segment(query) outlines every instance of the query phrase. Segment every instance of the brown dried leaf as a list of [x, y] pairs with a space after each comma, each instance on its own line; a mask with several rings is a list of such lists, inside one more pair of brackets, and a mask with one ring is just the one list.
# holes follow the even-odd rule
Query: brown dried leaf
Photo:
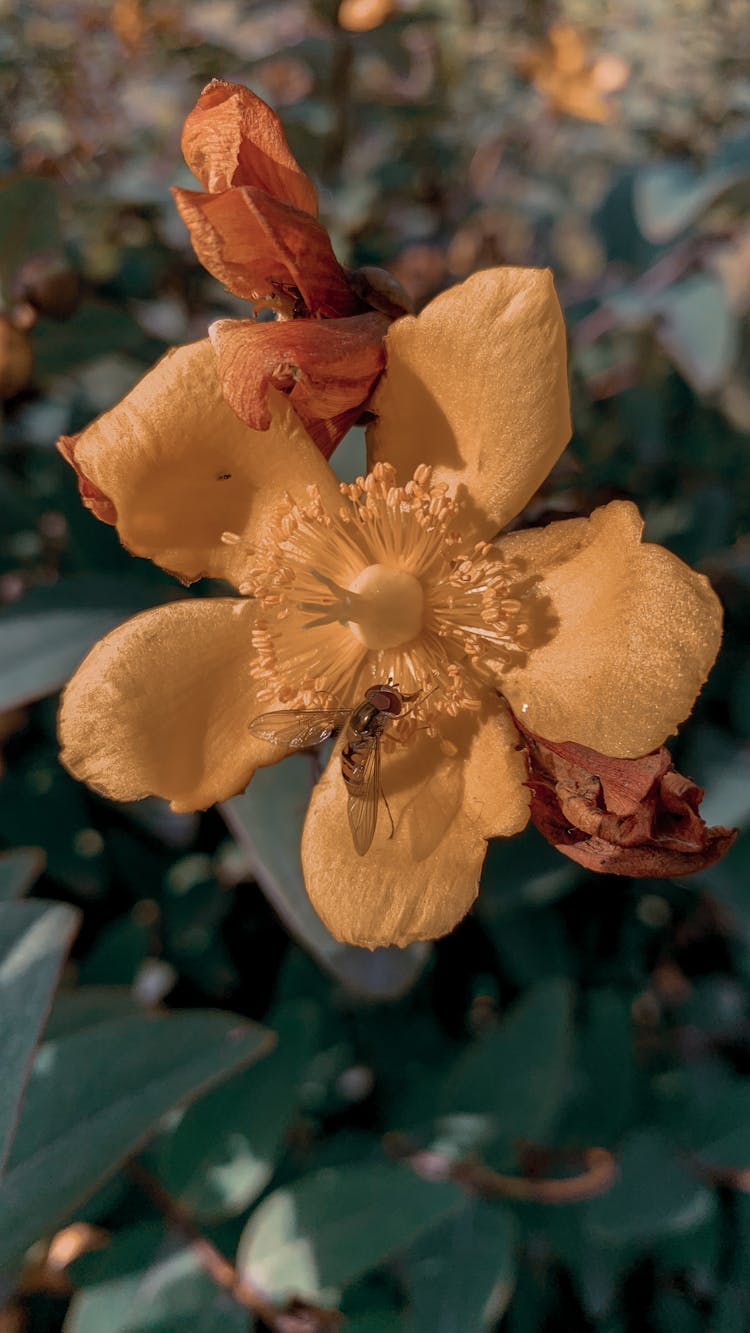
[[639, 759], [616, 759], [572, 743], [551, 742], [530, 732], [518, 724], [527, 744], [532, 796], [530, 816], [545, 838], [571, 859], [594, 871], [638, 877], [680, 877], [703, 869], [722, 858], [737, 838], [737, 830], [707, 826], [698, 812], [704, 791], [675, 770], [669, 753], [664, 747]]
[[258, 305], [267, 305], [288, 314], [299, 313], [294, 308], [298, 293], [308, 313], [331, 317], [358, 314], [363, 308], [334, 255], [327, 232], [313, 217], [255, 187], [240, 187], [213, 194], [173, 188], [176, 205], [190, 233], [192, 244], [201, 263], [231, 292]]
[[384, 366], [383, 339], [391, 321], [385, 316], [374, 312], [350, 318], [321, 321], [299, 320], [265, 323], [248, 320], [222, 320], [210, 328], [224, 396], [240, 418], [256, 430], [269, 428], [268, 390], [273, 387], [285, 393], [319, 449], [327, 457], [360, 414]]
[[315, 217], [317, 213], [317, 194], [314, 184], [298, 165], [288, 145], [280, 120], [267, 104], [246, 87], [214, 78], [202, 91], [194, 109], [188, 114], [183, 128], [182, 145], [185, 160], [207, 192], [216, 193], [238, 186], [257, 187], [272, 196]]

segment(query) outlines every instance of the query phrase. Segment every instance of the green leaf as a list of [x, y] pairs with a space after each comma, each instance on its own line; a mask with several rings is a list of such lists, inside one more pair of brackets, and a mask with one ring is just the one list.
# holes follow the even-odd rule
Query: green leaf
[[323, 1302], [336, 1301], [336, 1292], [410, 1244], [421, 1234], [461, 1207], [462, 1195], [452, 1184], [427, 1182], [404, 1169], [379, 1162], [330, 1168], [308, 1175], [268, 1196], [254, 1212], [241, 1237], [237, 1258], [238, 1270], [276, 1301], [293, 1295]]
[[746, 1304], [745, 1293], [729, 1288], [719, 1293], [711, 1318], [711, 1333], [745, 1333], [746, 1327]]
[[5, 902], [22, 897], [43, 871], [45, 862], [44, 851], [39, 847], [21, 847], [0, 854], [0, 902]]
[[291, 934], [348, 990], [371, 999], [392, 999], [408, 991], [422, 970], [430, 947], [419, 943], [403, 949], [361, 949], [337, 942], [316, 915], [305, 890], [300, 857], [301, 833], [312, 784], [310, 761], [306, 756], [288, 756], [282, 763], [257, 771], [248, 790], [222, 806], [224, 816], [235, 837], [251, 855], [254, 876]]
[[503, 971], [515, 984], [524, 987], [532, 985], [550, 976], [569, 976], [575, 971], [575, 962], [566, 933], [562, 915], [553, 906], [509, 913], [495, 920], [490, 928]]
[[716, 1070], [709, 1065], [699, 1070], [695, 1079], [693, 1096], [680, 1104], [676, 1127], [683, 1143], [700, 1158], [701, 1164], [722, 1171], [747, 1172], [750, 1168], [750, 1083], [745, 1079]]
[[348, 1333], [412, 1333], [407, 1323], [400, 1291], [390, 1282], [376, 1273], [355, 1283], [347, 1289], [339, 1305], [344, 1321], [343, 1329]]
[[153, 923], [143, 919], [143, 915], [135, 908], [130, 912], [111, 921], [100, 931], [91, 950], [82, 961], [79, 971], [79, 979], [84, 986], [102, 987], [109, 983], [115, 986], [130, 987], [147, 956], [153, 940]]
[[608, 1146], [617, 1144], [637, 1116], [639, 1072], [634, 1059], [632, 1023], [629, 999], [613, 988], [597, 988], [589, 991], [585, 1001], [585, 1015], [581, 1028], [579, 1059], [575, 1079], [577, 1095], [566, 1116], [566, 1124], [573, 1139]]
[[654, 313], [658, 316], [657, 335], [663, 347], [685, 379], [699, 393], [709, 393], [719, 388], [726, 380], [737, 358], [739, 347], [737, 318], [729, 308], [724, 287], [719, 279], [699, 272], [674, 285], [653, 302]]
[[498, 1028], [475, 1041], [456, 1062], [444, 1085], [439, 1126], [454, 1150], [465, 1152], [481, 1143], [494, 1165], [508, 1169], [516, 1163], [515, 1144], [522, 1139], [544, 1142], [550, 1135], [559, 1116], [569, 1077], [572, 1031], [572, 989], [567, 982], [554, 980], [533, 987], [507, 1012]]
[[695, 1304], [687, 1297], [675, 1291], [666, 1290], [657, 1292], [650, 1322], [657, 1333], [705, 1333], [706, 1325], [704, 1312], [696, 1308]]
[[300, 1084], [316, 1047], [318, 1027], [316, 1010], [307, 1003], [288, 1004], [276, 1017], [268, 1016], [277, 1036], [277, 1046], [258, 1067], [235, 1076], [191, 1105], [162, 1147], [157, 1146], [156, 1171], [170, 1193], [201, 1223], [215, 1222], [235, 1215], [247, 1207], [268, 1183], [284, 1145], [286, 1134], [297, 1113]]
[[161, 600], [141, 581], [102, 575], [63, 579], [51, 586], [34, 589], [0, 615], [3, 650], [0, 666], [0, 711], [14, 708], [54, 692], [64, 684], [94, 643], [132, 614]]
[[165, 1234], [156, 1224], [140, 1224], [117, 1234], [103, 1254], [91, 1256], [74, 1267], [74, 1280], [84, 1286], [72, 1301], [64, 1326], [64, 1333], [173, 1333], [188, 1326], [193, 1333], [247, 1333], [249, 1313], [226, 1292], [217, 1287], [202, 1265], [194, 1247]]
[[272, 1040], [266, 1030], [219, 1012], [187, 1012], [167, 1016], [135, 1015], [111, 1019], [44, 1044], [36, 1060], [4, 1181], [0, 1187], [0, 1213], [4, 1224], [0, 1239], [0, 1266], [21, 1255], [38, 1236], [59, 1223], [151, 1133], [168, 1110], [263, 1054]]
[[643, 235], [654, 244], [670, 242], [697, 220], [704, 211], [730, 189], [748, 177], [748, 168], [737, 170], [717, 169], [700, 175], [690, 164], [680, 161], [667, 161], [651, 165], [639, 172], [635, 179], [633, 196], [635, 216]]
[[467, 1202], [461, 1210], [421, 1237], [409, 1250], [404, 1263], [407, 1287], [410, 1297], [410, 1326], [414, 1333], [436, 1333], [440, 1330], [468, 1330], [479, 1333], [494, 1326], [505, 1311], [512, 1296], [515, 1280], [518, 1227], [514, 1216], [501, 1205], [476, 1198]]
[[511, 839], [494, 839], [489, 844], [482, 876], [482, 890], [476, 909], [482, 920], [486, 922], [496, 937], [500, 938], [509, 914], [523, 907], [537, 907], [552, 903], [572, 891], [580, 877], [580, 869], [563, 857], [544, 840], [534, 826], [530, 825], [525, 831]]
[[705, 1224], [716, 1210], [716, 1196], [680, 1161], [671, 1145], [658, 1132], [647, 1129], [635, 1133], [626, 1140], [619, 1157], [619, 1177], [610, 1190], [588, 1204], [587, 1229], [595, 1242], [618, 1247], [630, 1246], [644, 1249], [665, 1238], [689, 1231]]
[[78, 926], [79, 914], [66, 905], [31, 901], [20, 903], [0, 903], [0, 1071], [0, 1172], [9, 1151], [35, 1048], [45, 1022], [62, 966]]
[[47, 1040], [53, 1040], [116, 1018], [143, 1012], [129, 988], [114, 986], [87, 986], [69, 990], [61, 989], [56, 995], [45, 1031]]
[[83, 1287], [69, 1308], [64, 1327], [64, 1333], [124, 1333], [140, 1282], [149, 1270], [165, 1240], [164, 1228], [159, 1222], [144, 1222], [115, 1233], [104, 1250], [85, 1254], [71, 1266], [71, 1277], [76, 1287]]
[[5, 299], [9, 302], [14, 276], [26, 259], [37, 253], [60, 250], [62, 242], [55, 185], [49, 178], [21, 177], [0, 186], [0, 281]]
[[32, 337], [37, 374], [41, 377], [66, 374], [95, 359], [116, 353], [143, 353], [158, 355], [165, 345], [147, 337], [132, 317], [118, 307], [92, 303], [82, 304], [71, 317], [63, 323], [42, 319], [35, 326]]

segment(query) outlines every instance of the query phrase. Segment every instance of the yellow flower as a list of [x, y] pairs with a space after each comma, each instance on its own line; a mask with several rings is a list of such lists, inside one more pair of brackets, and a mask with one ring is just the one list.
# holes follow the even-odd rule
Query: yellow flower
[[585, 518], [495, 537], [537, 489], [570, 437], [564, 328], [549, 272], [511, 268], [483, 271], [435, 299], [419, 316], [396, 321], [387, 335], [387, 370], [370, 405], [377, 417], [368, 437], [370, 475], [343, 489], [281, 395], [274, 395], [271, 430], [257, 433], [240, 422], [222, 398], [209, 341], [173, 351], [117, 406], [75, 441], [75, 468], [112, 509], [124, 545], [189, 581], [205, 575], [229, 580], [242, 596], [179, 602], [145, 612], [112, 633], [90, 653], [65, 691], [59, 720], [63, 763], [97, 790], [122, 801], [156, 793], [181, 811], [204, 807], [242, 790], [257, 767], [275, 762], [284, 752], [249, 731], [253, 718], [277, 708], [357, 705], [368, 686], [391, 679], [418, 699], [384, 732], [381, 780], [395, 828], [382, 813], [368, 854], [357, 856], [347, 824], [347, 795], [337, 751], [312, 795], [301, 849], [312, 904], [337, 938], [371, 947], [439, 936], [452, 928], [474, 901], [488, 838], [520, 831], [528, 821], [527, 771], [510, 709], [534, 732], [617, 756], [637, 757], [659, 745], [687, 715], [719, 648], [721, 609], [707, 582], [665, 550], [640, 543], [642, 523], [633, 504], [615, 501]]
[[591, 58], [581, 35], [571, 24], [557, 23], [549, 29], [545, 41], [528, 52], [519, 62], [521, 71], [544, 97], [552, 111], [592, 122], [605, 123], [615, 118], [615, 109], [607, 99], [608, 95], [621, 90], [629, 82], [630, 67], [621, 57], [611, 54]]

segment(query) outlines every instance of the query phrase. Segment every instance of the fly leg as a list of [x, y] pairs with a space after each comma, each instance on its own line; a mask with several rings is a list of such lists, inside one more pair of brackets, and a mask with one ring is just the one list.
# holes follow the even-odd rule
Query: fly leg
[[390, 823], [390, 831], [388, 835], [389, 838], [393, 838], [395, 831], [395, 826], [388, 801], [381, 782], [380, 785], [380, 797], [381, 797], [386, 809]]

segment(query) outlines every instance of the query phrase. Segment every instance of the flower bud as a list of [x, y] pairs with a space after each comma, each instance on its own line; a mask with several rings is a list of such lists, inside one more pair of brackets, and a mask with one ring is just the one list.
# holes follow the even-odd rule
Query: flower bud
[[56, 319], [65, 319], [71, 316], [77, 307], [80, 299], [80, 283], [78, 275], [63, 256], [51, 254], [38, 254], [26, 261], [17, 274], [14, 286], [14, 296], [20, 301], [27, 302], [40, 313]]
[[414, 314], [414, 306], [410, 297], [398, 279], [390, 272], [379, 267], [367, 265], [350, 271], [348, 276], [351, 287], [359, 297], [373, 308], [393, 318], [397, 318], [405, 314]]

